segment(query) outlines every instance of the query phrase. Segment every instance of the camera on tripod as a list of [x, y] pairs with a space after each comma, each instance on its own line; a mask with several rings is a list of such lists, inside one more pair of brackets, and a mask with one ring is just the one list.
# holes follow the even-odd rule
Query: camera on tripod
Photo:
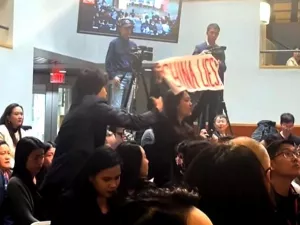
[[219, 46], [215, 47], [210, 47], [206, 50], [208, 50], [207, 54], [211, 54], [212, 56], [218, 60], [223, 61], [224, 63], [225, 59], [225, 50], [228, 48], [225, 46]]
[[138, 46], [137, 48], [131, 49], [131, 54], [133, 57], [135, 62], [136, 61], [140, 61], [138, 62], [147, 61], [152, 61], [153, 59], [153, 49], [152, 47], [142, 46]]

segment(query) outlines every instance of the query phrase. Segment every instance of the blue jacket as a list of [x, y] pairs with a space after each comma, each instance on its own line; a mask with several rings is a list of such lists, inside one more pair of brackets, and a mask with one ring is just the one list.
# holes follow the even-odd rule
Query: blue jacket
[[137, 48], [137, 46], [134, 42], [130, 40], [126, 40], [120, 37], [117, 38], [111, 41], [108, 49], [105, 62], [106, 70], [108, 74], [110, 79], [113, 79], [115, 76], [125, 72], [132, 72], [132, 57], [130, 54], [131, 50]]
[[[193, 53], [193, 55], [197, 55], [203, 52], [203, 51], [208, 49], [208, 47], [207, 42], [204, 42], [202, 43], [198, 45], [197, 44]], [[219, 75], [223, 83], [224, 83], [224, 74], [226, 71], [227, 67], [225, 61], [221, 61], [219, 65]]]

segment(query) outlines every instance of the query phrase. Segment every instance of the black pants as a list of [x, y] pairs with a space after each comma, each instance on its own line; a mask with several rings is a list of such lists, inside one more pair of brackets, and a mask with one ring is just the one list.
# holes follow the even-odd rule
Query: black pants
[[222, 114], [223, 114], [223, 109], [222, 105], [223, 97], [223, 91], [205, 91], [202, 96], [202, 104], [206, 104], [207, 106], [201, 114], [200, 125], [200, 129], [206, 128], [206, 122], [208, 122], [208, 131], [214, 130], [214, 119], [217, 115]]

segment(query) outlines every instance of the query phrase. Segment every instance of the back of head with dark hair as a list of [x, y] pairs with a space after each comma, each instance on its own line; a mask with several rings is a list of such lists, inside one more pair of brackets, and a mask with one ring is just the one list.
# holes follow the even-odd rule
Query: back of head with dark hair
[[55, 143], [51, 141], [47, 141], [45, 144], [45, 154], [47, 152], [52, 148], [56, 148], [56, 144]]
[[276, 134], [272, 134], [268, 135], [263, 141], [264, 141], [264, 144], [266, 148], [273, 142], [279, 140], [281, 140], [280, 136], [279, 136]]
[[206, 140], [191, 140], [193, 141], [186, 140], [188, 141], [184, 141], [179, 144], [177, 150], [180, 155], [181, 153], [183, 157], [183, 161], [185, 169], [187, 169], [190, 164], [201, 151], [206, 148], [211, 148], [212, 144], [212, 143]]
[[136, 189], [139, 182], [141, 180], [140, 175], [140, 170], [142, 162], [142, 155], [141, 148], [140, 146], [136, 144], [126, 143], [122, 143], [117, 147], [116, 151], [120, 156], [123, 162], [122, 167], [121, 180], [120, 184], [119, 191], [123, 193], [120, 194], [126, 194], [127, 191]]
[[280, 117], [280, 124], [287, 123], [293, 123], [293, 124], [295, 123], [295, 119], [293, 115], [290, 113], [283, 113]]
[[119, 223], [116, 225], [186, 225], [187, 214], [193, 207], [197, 205], [199, 199], [197, 193], [188, 191], [188, 190], [179, 188], [174, 190], [168, 189], [152, 189], [141, 193], [134, 198], [130, 199], [124, 206], [120, 208], [120, 212]]
[[245, 225], [262, 224], [270, 224], [270, 219], [273, 214], [272, 204], [265, 184], [266, 182], [265, 173], [263, 168], [256, 156], [250, 149], [244, 146], [218, 145], [215, 147], [207, 148], [199, 153], [188, 169], [185, 175], [185, 181], [192, 187], [197, 187], [201, 198], [199, 206], [202, 211], [211, 219], [214, 225], [241, 224]]
[[216, 29], [214, 30], [220, 31], [220, 28], [218, 24], [216, 23], [212, 23], [208, 25], [207, 28], [207, 32], [211, 29]]
[[183, 91], [176, 95], [170, 90], [169, 90], [164, 97], [164, 110], [165, 114], [171, 122], [177, 124], [178, 122], [178, 120], [177, 109], [184, 94], [184, 91]]
[[100, 92], [103, 87], [107, 85], [108, 79], [108, 77], [106, 73], [98, 69], [96, 70], [86, 69], [81, 72], [81, 73], [78, 77], [72, 89], [72, 105], [75, 104], [80, 104], [84, 97], [88, 95], [96, 95]]
[[9, 132], [10, 136], [12, 139], [14, 145], [16, 146], [17, 144], [17, 140], [15, 134], [17, 130], [21, 139], [22, 137], [20, 129], [22, 127], [19, 127], [16, 131], [12, 126], [12, 125], [9, 120], [8, 122], [8, 117], [11, 115], [14, 108], [19, 107], [23, 110], [23, 107], [20, 105], [16, 103], [11, 103], [13, 104], [8, 105], [5, 109], [0, 119], [0, 125], [5, 125]]

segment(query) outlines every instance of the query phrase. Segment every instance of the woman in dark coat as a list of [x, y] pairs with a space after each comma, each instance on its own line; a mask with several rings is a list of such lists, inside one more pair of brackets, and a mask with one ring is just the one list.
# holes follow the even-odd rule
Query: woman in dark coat
[[15, 165], [13, 171], [12, 177], [9, 181], [7, 189], [7, 198], [9, 210], [9, 214], [11, 215], [15, 225], [29, 225], [40, 220], [45, 220], [44, 215], [44, 211], [42, 206], [41, 197], [37, 189], [36, 182], [36, 176], [40, 171], [42, 167], [44, 159], [44, 153], [45, 145], [39, 140], [33, 137], [24, 137], [17, 143], [15, 155]]
[[184, 140], [191, 140], [200, 139], [199, 134], [196, 134], [193, 128], [190, 124], [198, 117], [198, 112], [202, 110], [202, 106], [199, 102], [193, 109], [190, 96], [185, 90], [176, 95], [172, 91], [168, 91], [164, 99], [164, 114], [165, 116], [163, 121], [152, 126], [155, 138], [155, 142], [150, 150], [146, 152], [150, 163], [149, 166], [149, 176], [150, 178], [154, 177], [154, 181], [157, 186], [162, 186], [173, 181], [176, 183], [181, 179], [180, 173], [175, 164], [176, 152], [176, 146]]
[[87, 159], [94, 149], [105, 144], [106, 131], [109, 124], [114, 126], [137, 130], [148, 127], [158, 121], [163, 107], [162, 99], [153, 99], [155, 107], [152, 111], [149, 111], [140, 115], [134, 115], [119, 109], [116, 109], [108, 105], [106, 100], [107, 94], [105, 87], [108, 81], [106, 74], [97, 70], [85, 70], [77, 79], [72, 90], [72, 105], [69, 112], [65, 117], [56, 140], [56, 150], [52, 165], [49, 169], [41, 188], [41, 192], [47, 203], [50, 208], [54, 207], [55, 201], [63, 189], [68, 188], [84, 164]]

